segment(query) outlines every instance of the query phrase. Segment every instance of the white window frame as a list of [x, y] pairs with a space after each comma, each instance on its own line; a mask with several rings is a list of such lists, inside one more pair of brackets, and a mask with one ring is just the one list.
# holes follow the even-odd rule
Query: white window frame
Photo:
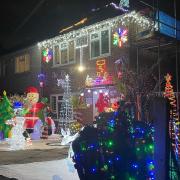
[[[59, 44], [54, 45], [53, 48], [53, 57], [56, 57], [54, 56], [55, 54], [55, 46], [59, 46], [59, 55], [60, 59], [59, 60], [59, 64], [55, 64], [55, 58], [53, 58], [53, 67], [62, 66], [73, 64], [74, 64], [76, 60], [75, 61], [76, 54], [76, 50], [75, 46], [76, 48], [75, 44], [76, 45], [74, 40], [71, 40], [67, 42], [63, 42]], [[69, 43], [71, 42], [74, 41], [74, 61], [70, 62], [69, 61]], [[63, 49], [67, 49], [67, 61], [69, 62], [62, 64], [61, 62], [62, 58], [61, 57], [61, 50], [65, 50]], [[62, 47], [63, 44], [66, 44], [66, 47]]]
[[[75, 43], [75, 47], [76, 49], [84, 47], [87, 47], [88, 45], [88, 35], [86, 34], [81, 36], [80, 36], [76, 38]], [[81, 42], [78, 46], [77, 44], [79, 44], [77, 42], [80, 38], [80, 40], [84, 38], [86, 38], [87, 42], [85, 44], [81, 45]]]
[[53, 66], [59, 66], [60, 64], [60, 59], [58, 60], [59, 64], [56, 64], [55, 61], [55, 46], [58, 46], [59, 48], [59, 58], [60, 56], [60, 45], [59, 44], [55, 44], [53, 47]]
[[[99, 31], [95, 31], [91, 33], [90, 34], [89, 38], [89, 42], [90, 50], [89, 48], [90, 52], [90, 60], [93, 60], [99, 58], [106, 57], [111, 55], [111, 28], [104, 28], [106, 29], [102, 29]], [[96, 40], [97, 39], [91, 40], [91, 38], [92, 34], [96, 34], [94, 33], [98, 33], [99, 44], [100, 48], [100, 55], [96, 57], [91, 57], [91, 42]], [[107, 29], [109, 33], [109, 52], [104, 54], [102, 54], [102, 46], [101, 33], [102, 31], [106, 31]]]
[[63, 98], [63, 94], [51, 94], [50, 97], [50, 105], [52, 109], [52, 102], [53, 104], [52, 100], [54, 96], [56, 99], [56, 109], [52, 111], [52, 112], [56, 114], [57, 119], [61, 118], [59, 117], [58, 108], [58, 103], [62, 101], [57, 99], [59, 98], [57, 97], [62, 96]]

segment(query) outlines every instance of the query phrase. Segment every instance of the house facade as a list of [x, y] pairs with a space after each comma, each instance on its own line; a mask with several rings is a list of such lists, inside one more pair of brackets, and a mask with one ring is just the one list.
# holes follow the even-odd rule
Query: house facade
[[115, 84], [114, 78], [121, 78], [123, 69], [125, 67], [133, 66], [136, 63], [132, 60], [136, 58], [135, 48], [130, 44], [133, 42], [145, 38], [149, 38], [153, 35], [154, 27], [152, 21], [135, 12], [131, 12], [126, 14], [109, 19], [75, 30], [69, 32], [44, 41], [25, 49], [9, 54], [0, 58], [0, 73], [1, 93], [4, 89], [9, 93], [23, 93], [28, 86], [34, 86], [39, 89], [41, 96], [45, 96], [49, 98], [52, 110], [53, 110], [56, 119], [59, 119], [59, 115], [63, 94], [63, 89], [57, 86], [57, 79], [64, 79], [66, 74], [69, 75], [71, 82], [72, 94], [84, 96], [86, 93], [86, 103], [91, 106], [94, 116], [96, 115], [95, 106], [100, 92], [107, 93], [114, 92], [116, 93], [111, 93], [113, 99], [120, 95], [118, 95], [113, 88]]
[[39, 51], [37, 46], [32, 46], [27, 48], [26, 48], [9, 54], [4, 56], [0, 57], [0, 85], [1, 83], [0, 89], [1, 95], [3, 90], [6, 90], [8, 94], [12, 94], [16, 93], [19, 94], [23, 94], [25, 91], [27, 87], [32, 85], [37, 87], [39, 86], [38, 79], [37, 80], [38, 75], [41, 71], [41, 60], [40, 62], [41, 56], [40, 51]]
[[[132, 68], [135, 62], [131, 62], [130, 54], [133, 53], [132, 59], [136, 59], [136, 53], [134, 53], [134, 48], [130, 46], [132, 41], [142, 40], [143, 38], [148, 38], [152, 36], [153, 29], [152, 22], [146, 18], [134, 12], [129, 14], [119, 16], [96, 23], [92, 25], [83, 27], [83, 28], [66, 33], [39, 43], [39, 47], [43, 55], [42, 60], [42, 72], [46, 78], [45, 79], [43, 91], [43, 95], [49, 97], [50, 99], [52, 109], [58, 120], [60, 117], [59, 112], [60, 112], [63, 95], [63, 89], [57, 86], [57, 79], [64, 79], [67, 73], [70, 77], [72, 90], [72, 94], [77, 95], [84, 96], [86, 103], [90, 106], [94, 116], [96, 115], [97, 109], [96, 104], [100, 93], [108, 93], [112, 100], [121, 96], [115, 89], [115, 79], [121, 79], [123, 68], [128, 67], [132, 64]], [[146, 32], [145, 34], [141, 35], [142, 32]], [[142, 17], [141, 21], [138, 20]]]

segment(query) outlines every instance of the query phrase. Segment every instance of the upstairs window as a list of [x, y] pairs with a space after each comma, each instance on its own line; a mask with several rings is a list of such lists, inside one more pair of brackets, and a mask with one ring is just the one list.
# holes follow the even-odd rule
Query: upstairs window
[[22, 73], [26, 72], [30, 70], [30, 58], [29, 54], [25, 54], [20, 56], [19, 56], [15, 58], [15, 73]]
[[54, 63], [55, 65], [60, 64], [60, 52], [59, 45], [55, 45], [54, 48]]
[[69, 49], [69, 63], [71, 63], [75, 61], [75, 46], [74, 41], [70, 41], [68, 45]]
[[88, 36], [86, 35], [82, 35], [84, 36], [77, 37], [76, 40], [76, 48], [79, 48], [88, 46]]
[[73, 63], [75, 60], [75, 48], [74, 41], [70, 41], [67, 43], [65, 42], [58, 45], [55, 45], [54, 48], [54, 61], [53, 59], [54, 65], [64, 65]]
[[109, 30], [101, 30], [103, 31], [96, 32], [91, 34], [90, 37], [90, 41], [91, 41], [90, 43], [91, 59], [102, 56], [104, 56], [110, 53], [110, 34]]

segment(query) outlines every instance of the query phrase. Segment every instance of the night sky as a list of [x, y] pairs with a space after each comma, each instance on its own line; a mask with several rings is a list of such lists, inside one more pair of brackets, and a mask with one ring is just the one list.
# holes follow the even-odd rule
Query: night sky
[[[0, 29], [0, 54], [2, 54], [37, 43], [39, 41], [58, 35], [60, 30], [65, 27], [69, 26], [85, 17], [87, 17], [96, 21], [99, 19], [106, 18], [120, 14], [120, 12], [111, 8], [111, 10], [107, 8], [103, 8], [107, 4], [111, 2], [119, 3], [119, 0], [27, 0], [7, 0], [1, 2], [0, 11], [0, 20], [1, 24]], [[171, 0], [159, 0], [161, 9], [173, 15], [173, 4]], [[137, 3], [137, 0], [131, 0], [131, 9], [137, 8], [139, 9], [143, 8], [147, 7], [141, 3]], [[156, 5], [157, 0], [142, 0], [152, 5], [153, 3]], [[103, 9], [99, 12], [93, 13], [91, 10], [94, 8], [101, 8]]]

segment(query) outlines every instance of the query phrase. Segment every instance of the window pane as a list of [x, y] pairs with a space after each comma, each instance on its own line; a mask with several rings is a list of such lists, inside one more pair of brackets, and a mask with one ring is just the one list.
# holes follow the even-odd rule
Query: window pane
[[68, 62], [67, 49], [63, 49], [62, 51], [61, 49], [61, 64], [67, 64]]
[[95, 34], [91, 34], [91, 40], [94, 40], [99, 38], [99, 37], [98, 33], [93, 33]]
[[59, 49], [59, 45], [55, 45], [57, 46], [54, 46], [54, 64], [59, 64], [60, 58], [60, 54], [58, 53], [60, 53]]
[[76, 39], [76, 48], [85, 47], [83, 46], [88, 46], [88, 40], [87, 35], [79, 37]]
[[95, 40], [97, 41], [92, 41], [91, 44], [91, 58], [98, 57], [100, 54], [100, 49], [99, 44], [100, 46], [99, 41], [100, 40]]
[[107, 30], [103, 31], [101, 33], [101, 54], [104, 54], [109, 53], [109, 31]]
[[53, 107], [51, 107], [53, 111], [56, 111], [56, 96], [52, 96], [51, 99], [51, 106]]
[[29, 71], [30, 69], [30, 57], [27, 53], [25, 56], [25, 67], [24, 71]]
[[29, 54], [24, 54], [26, 55], [19, 56], [15, 58], [15, 73], [21, 73], [26, 72], [30, 70], [30, 58]]
[[72, 42], [69, 42], [69, 62], [71, 62], [75, 61], [74, 56], [74, 41], [70, 41]]

